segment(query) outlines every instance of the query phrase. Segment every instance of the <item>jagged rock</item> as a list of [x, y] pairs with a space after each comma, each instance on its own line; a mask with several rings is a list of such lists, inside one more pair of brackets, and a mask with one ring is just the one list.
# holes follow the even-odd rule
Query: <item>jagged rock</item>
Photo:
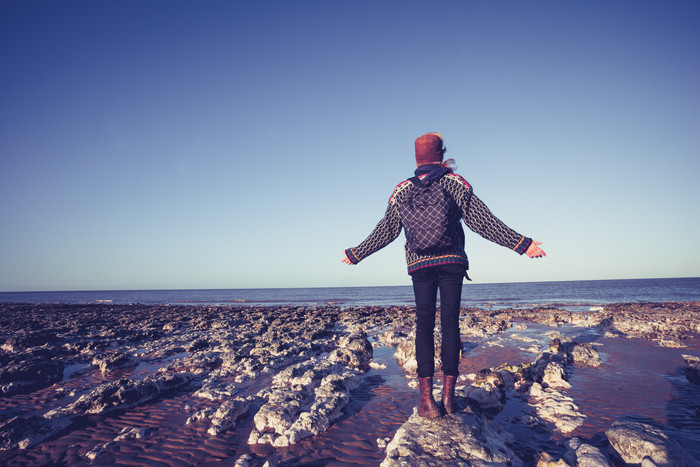
[[0, 396], [8, 396], [16, 393], [29, 392], [52, 384], [61, 380], [63, 377], [64, 366], [62, 361], [56, 359], [47, 361], [34, 359], [27, 361], [22, 361], [4, 366], [0, 370]]
[[555, 460], [553, 456], [546, 452], [541, 452], [537, 457], [538, 460], [536, 466], [539, 467], [570, 467], [563, 459], [559, 459]]
[[249, 408], [254, 399], [251, 397], [238, 397], [234, 399], [225, 401], [214, 414], [212, 418], [212, 425], [207, 432], [211, 435], [215, 436], [225, 431], [234, 426], [237, 420], [241, 417], [248, 414]]
[[172, 333], [182, 328], [182, 323], [178, 321], [174, 321], [176, 322], [171, 322], [164, 325], [162, 329], [164, 333]]
[[7, 338], [0, 348], [1, 349], [7, 352], [17, 352], [34, 347], [42, 346], [57, 341], [56, 333], [49, 330], [40, 330], [38, 331], [22, 332]]
[[461, 390], [456, 390], [455, 394], [457, 403], [460, 404], [460, 397], [466, 398], [470, 406], [476, 409], [481, 413], [486, 413], [493, 416], [502, 410], [506, 402], [506, 384], [500, 372], [487, 369], [479, 372], [475, 377], [473, 384]]
[[391, 442], [386, 446], [386, 456], [380, 467], [429, 466], [472, 466], [476, 467], [497, 466], [522, 466], [523, 462], [506, 444], [506, 439], [491, 428], [486, 418], [470, 412], [466, 412], [444, 416], [431, 420], [423, 418], [415, 413], [397, 431]]
[[371, 344], [364, 333], [361, 334], [341, 337], [338, 343], [339, 348], [334, 350], [329, 357], [330, 361], [343, 364], [355, 368], [367, 369], [373, 357], [373, 348]]
[[182, 388], [188, 385], [192, 378], [187, 372], [177, 374], [162, 374], [150, 376], [143, 380], [137, 381], [125, 378], [104, 384], [89, 393], [82, 396], [73, 403], [65, 407], [52, 410], [44, 414], [44, 418], [53, 419], [77, 416], [88, 414], [97, 414], [109, 412], [118, 409], [131, 408], [158, 397], [162, 392]]
[[316, 434], [327, 429], [331, 422], [340, 415], [340, 410], [349, 402], [349, 391], [357, 385], [357, 372], [333, 363], [326, 359], [320, 361], [313, 359], [290, 367], [279, 373], [273, 380], [273, 387], [260, 392], [259, 396], [267, 399], [266, 403], [262, 405], [254, 417], [255, 428], [249, 438], [249, 444], [269, 443], [278, 446], [285, 446], [296, 443], [303, 438]]
[[126, 353], [120, 353], [116, 354], [113, 354], [94, 357], [92, 361], [92, 365], [98, 366], [103, 373], [104, 373], [118, 369], [133, 367], [137, 366], [139, 364], [139, 360]]
[[475, 309], [469, 309], [470, 316], [466, 317], [460, 321], [460, 331], [461, 335], [477, 337], [485, 337], [504, 332], [512, 326], [510, 321], [489, 316], [485, 316], [481, 313], [475, 312]]
[[606, 433], [608, 440], [615, 451], [624, 462], [636, 464], [641, 463], [646, 456], [659, 466], [690, 467], [700, 465], [700, 462], [695, 460], [682, 448], [678, 442], [670, 438], [661, 429], [648, 424], [626, 420], [617, 420]]
[[189, 345], [186, 349], [189, 352], [196, 352], [203, 349], [207, 348], [211, 345], [210, 344], [207, 339], [203, 338], [198, 338]]
[[554, 424], [557, 430], [563, 433], [568, 433], [582, 425], [586, 417], [578, 411], [578, 406], [574, 403], [572, 398], [560, 392], [553, 388], [544, 389], [539, 383], [533, 383], [530, 389], [530, 397], [532, 405], [536, 408], [537, 413], [539, 417]]
[[663, 347], [672, 348], [687, 348], [688, 346], [684, 343], [678, 339], [670, 337], [668, 338], [661, 338], [657, 341], [659, 345], [659, 346]]
[[[415, 349], [415, 330], [405, 339], [397, 345], [394, 355], [399, 365], [407, 376], [413, 377], [417, 377], [417, 363]], [[438, 327], [436, 329], [434, 334], [435, 358], [435, 368], [439, 368], [442, 364], [440, 354], [442, 334]]]
[[236, 383], [222, 383], [216, 379], [212, 380], [205, 380], [202, 385], [203, 386], [194, 393], [194, 396], [214, 401], [219, 400], [226, 400], [236, 395], [238, 391]]
[[194, 423], [200, 420], [207, 419], [211, 418], [215, 412], [214, 408], [210, 407], [206, 408], [196, 412], [192, 415], [186, 420], [186, 425]]
[[248, 454], [244, 454], [237, 459], [234, 465], [234, 467], [250, 467], [250, 463], [254, 460], [252, 456]]
[[570, 388], [571, 386], [566, 379], [568, 379], [564, 365], [558, 362], [551, 361], [544, 367], [543, 375], [541, 380], [542, 384], [548, 387], [559, 388]]
[[316, 435], [326, 430], [334, 420], [341, 416], [342, 409], [346, 406], [350, 399], [349, 391], [357, 387], [357, 375], [350, 373], [346, 373], [342, 375], [332, 374], [325, 377], [315, 391], [314, 401], [309, 410], [301, 413], [298, 418], [284, 435], [275, 442], [276, 446], [287, 444], [281, 440], [286, 439], [291, 444], [295, 444], [305, 438]]
[[591, 344], [585, 343], [574, 343], [571, 349], [567, 353], [570, 362], [577, 366], [599, 367], [603, 364], [599, 354]]
[[378, 335], [378, 341], [390, 347], [395, 347], [404, 340], [408, 337], [406, 333], [399, 331], [393, 330], [389, 330]]
[[140, 439], [144, 437], [146, 432], [143, 428], [132, 428], [124, 427], [118, 436], [113, 440], [103, 444], [94, 448], [85, 454], [86, 457], [92, 461], [93, 461], [101, 454], [112, 445], [121, 441], [132, 439]]
[[700, 357], [697, 357], [689, 355], [683, 355], [684, 360], [689, 366], [684, 370], [686, 378], [693, 384], [700, 385]]
[[610, 463], [606, 456], [597, 448], [588, 444], [582, 443], [579, 438], [573, 438], [568, 441], [568, 450], [566, 456], [565, 456], [569, 462], [569, 465], [580, 467], [609, 467]]
[[15, 417], [0, 423], [0, 450], [6, 450], [15, 448], [24, 449], [28, 449], [50, 437], [71, 424], [68, 420], [48, 420], [39, 416], [32, 415]]

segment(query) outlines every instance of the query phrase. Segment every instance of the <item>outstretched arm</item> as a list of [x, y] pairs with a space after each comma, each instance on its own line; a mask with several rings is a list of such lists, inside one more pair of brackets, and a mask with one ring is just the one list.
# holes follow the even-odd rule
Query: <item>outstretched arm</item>
[[398, 212], [398, 206], [394, 203], [390, 203], [386, 210], [385, 215], [379, 222], [371, 234], [361, 244], [356, 247], [347, 249], [342, 261], [347, 264], [356, 264], [361, 260], [384, 247], [397, 238], [400, 233], [402, 228]]

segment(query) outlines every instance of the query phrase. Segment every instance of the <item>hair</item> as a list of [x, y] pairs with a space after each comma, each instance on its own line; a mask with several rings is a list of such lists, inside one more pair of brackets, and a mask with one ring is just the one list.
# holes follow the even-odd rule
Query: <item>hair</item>
[[453, 159], [448, 159], [441, 163], [440, 164], [440, 165], [453, 171], [457, 169], [457, 167], [455, 164], [455, 160]]

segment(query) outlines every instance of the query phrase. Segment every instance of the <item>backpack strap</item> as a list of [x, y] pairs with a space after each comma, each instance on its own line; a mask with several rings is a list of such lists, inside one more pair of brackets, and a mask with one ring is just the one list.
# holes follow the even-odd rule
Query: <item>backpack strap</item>
[[424, 186], [424, 184], [419, 178], [414, 176], [414, 177], [409, 178], [408, 180], [412, 182], [414, 186]]

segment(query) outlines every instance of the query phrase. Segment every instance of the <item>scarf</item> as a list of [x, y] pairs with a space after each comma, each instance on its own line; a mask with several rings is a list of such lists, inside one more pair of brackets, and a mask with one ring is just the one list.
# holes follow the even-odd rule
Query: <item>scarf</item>
[[417, 178], [427, 173], [427, 175], [422, 181], [427, 183], [435, 180], [439, 180], [443, 176], [449, 173], [453, 173], [451, 169], [441, 164], [431, 164], [419, 166], [414, 173]]

